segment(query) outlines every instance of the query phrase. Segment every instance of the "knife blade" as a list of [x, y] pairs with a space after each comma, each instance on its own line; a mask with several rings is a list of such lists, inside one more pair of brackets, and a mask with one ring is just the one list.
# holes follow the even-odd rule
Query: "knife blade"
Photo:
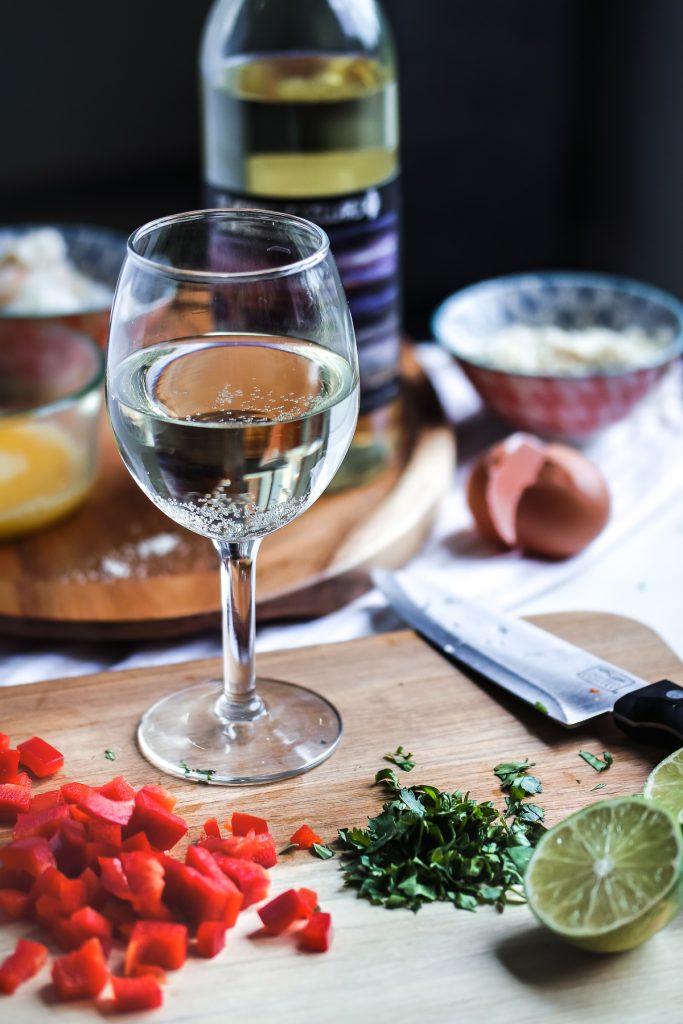
[[468, 667], [564, 725], [572, 727], [611, 711], [615, 721], [626, 732], [641, 739], [683, 743], [683, 685], [666, 680], [651, 683], [522, 619], [474, 603], [446, 590], [402, 573], [377, 570], [371, 574], [374, 582], [400, 617], [454, 660]]

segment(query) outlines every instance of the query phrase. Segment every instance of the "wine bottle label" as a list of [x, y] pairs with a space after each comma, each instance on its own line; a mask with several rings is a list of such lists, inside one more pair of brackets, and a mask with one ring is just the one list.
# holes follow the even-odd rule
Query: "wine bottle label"
[[214, 207], [253, 207], [266, 208], [299, 216], [319, 224], [327, 233], [352, 314], [358, 349], [361, 386], [360, 414], [366, 414], [392, 401], [398, 394], [401, 306], [399, 267], [399, 180], [395, 179], [387, 184], [348, 195], [327, 198], [287, 200], [241, 194], [210, 185], [206, 186], [207, 205]]

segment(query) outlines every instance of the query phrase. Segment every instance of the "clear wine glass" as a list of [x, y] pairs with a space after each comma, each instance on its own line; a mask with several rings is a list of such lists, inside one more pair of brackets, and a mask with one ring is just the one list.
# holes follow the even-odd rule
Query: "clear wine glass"
[[254, 209], [192, 211], [158, 220], [139, 228], [130, 238], [113, 305], [108, 349], [107, 405], [116, 441], [127, 468], [148, 497], [175, 522], [212, 540], [220, 556], [223, 615], [223, 683], [210, 679], [165, 697], [144, 713], [138, 728], [138, 744], [148, 760], [169, 774], [213, 784], [245, 784], [278, 780], [307, 770], [328, 757], [341, 738], [341, 718], [325, 698], [293, 683], [254, 677], [255, 561], [261, 539], [298, 517], [318, 498], [338, 468], [351, 441], [358, 415], [358, 368], [354, 331], [326, 234], [314, 224], [296, 217]]

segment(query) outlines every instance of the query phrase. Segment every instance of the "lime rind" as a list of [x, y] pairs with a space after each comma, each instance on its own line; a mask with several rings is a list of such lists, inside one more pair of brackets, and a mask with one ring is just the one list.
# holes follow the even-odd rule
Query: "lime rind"
[[581, 947], [601, 952], [614, 952], [631, 948], [643, 942], [670, 921], [683, 901], [683, 842], [679, 825], [666, 809], [637, 797], [624, 797], [598, 802], [575, 813], [548, 831], [540, 840], [527, 870], [526, 888], [529, 905], [540, 921], [560, 936]]
[[647, 798], [654, 801], [665, 808], [676, 817], [680, 824], [683, 824], [683, 747], [672, 753], [655, 767], [648, 777], [643, 788], [643, 795]]

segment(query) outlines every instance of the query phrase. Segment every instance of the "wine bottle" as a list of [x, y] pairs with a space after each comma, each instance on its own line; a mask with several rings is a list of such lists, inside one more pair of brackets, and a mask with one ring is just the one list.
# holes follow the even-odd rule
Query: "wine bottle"
[[200, 58], [203, 113], [203, 168], [206, 205], [213, 207], [248, 206], [291, 212], [320, 224], [327, 232], [350, 306], [357, 338], [361, 378], [360, 416], [354, 442], [332, 486], [361, 484], [390, 463], [397, 451], [400, 435], [399, 368], [400, 343], [399, 160], [398, 89], [394, 47], [383, 13], [374, 0], [219, 0], [212, 6], [205, 25]]

